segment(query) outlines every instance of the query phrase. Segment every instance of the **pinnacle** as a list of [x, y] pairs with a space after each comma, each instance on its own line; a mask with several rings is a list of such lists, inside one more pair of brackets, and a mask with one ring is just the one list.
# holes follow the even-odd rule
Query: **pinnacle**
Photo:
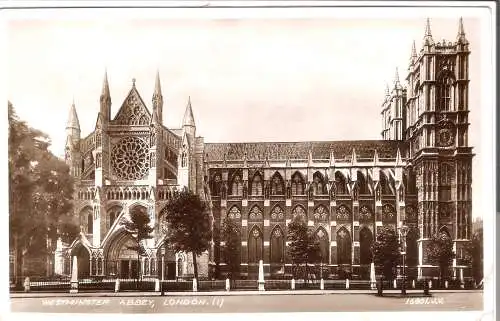
[[105, 70], [104, 78], [103, 83], [102, 92], [101, 96], [105, 96], [109, 97], [110, 96], [109, 89], [108, 78], [107, 74], [107, 70]]
[[155, 82], [155, 86], [154, 93], [157, 94], [161, 96], [161, 86], [160, 79], [159, 70], [157, 70]]
[[468, 42], [465, 36], [464, 26], [463, 25], [463, 21], [462, 16], [459, 21], [459, 27], [457, 37], [457, 42], [463, 43], [464, 44], [468, 44]]
[[186, 108], [183, 120], [183, 126], [195, 126], [195, 122], [192, 109], [191, 103], [190, 96], [188, 98], [188, 102]]
[[67, 125], [67, 128], [74, 128], [79, 130], [80, 128], [78, 116], [76, 110], [75, 104], [73, 98], [73, 102], [70, 109]]
[[430, 36], [432, 37], [430, 25], [430, 20], [428, 17], [426, 21], [425, 36]]
[[394, 84], [396, 89], [398, 89], [402, 88], [401, 85], [399, 77], [398, 69], [396, 66], [395, 75]]
[[433, 45], [434, 43], [431, 32], [430, 24], [430, 20], [431, 19], [427, 18], [425, 30], [424, 42], [424, 46], [427, 45]]

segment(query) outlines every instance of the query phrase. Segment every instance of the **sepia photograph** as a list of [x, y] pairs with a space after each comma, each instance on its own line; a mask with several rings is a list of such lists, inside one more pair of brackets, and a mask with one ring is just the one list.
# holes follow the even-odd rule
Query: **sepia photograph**
[[187, 1], [188, 5], [165, 2], [124, 4], [119, 2], [84, 8], [63, 1], [47, 9], [28, 5], [6, 8], [3, 16], [6, 110], [5, 139], [8, 157], [5, 234], [5, 291], [8, 320], [17, 320], [16, 314], [29, 312], [41, 316], [137, 314], [202, 315], [320, 312], [336, 319], [339, 312], [354, 313], [353, 319], [372, 311], [371, 319], [391, 317], [392, 312], [406, 312], [409, 318], [420, 319], [420, 313], [447, 312], [444, 318], [494, 320], [494, 222], [495, 218], [494, 105], [494, 5], [480, 7], [466, 2], [446, 7], [422, 3], [397, 7], [391, 2], [377, 2], [368, 7], [324, 2], [316, 5], [248, 2], [239, 7], [220, 2], [204, 3]]

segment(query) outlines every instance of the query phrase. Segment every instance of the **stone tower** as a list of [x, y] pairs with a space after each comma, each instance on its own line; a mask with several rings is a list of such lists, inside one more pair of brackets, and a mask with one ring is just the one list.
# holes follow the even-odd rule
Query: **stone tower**
[[457, 257], [454, 261], [454, 266], [460, 267], [463, 256], [462, 244], [471, 239], [472, 234], [471, 217], [472, 149], [468, 144], [469, 113], [468, 98], [469, 75], [468, 68], [469, 44], [465, 36], [462, 19], [460, 19], [456, 41], [441, 40], [435, 43], [431, 31], [430, 21], [427, 20], [422, 48], [418, 54], [413, 46], [409, 65], [407, 101], [405, 106], [407, 127], [404, 132], [405, 138], [409, 144], [409, 165], [416, 176], [416, 181], [418, 204], [419, 250], [419, 275], [426, 275], [425, 267], [429, 265], [426, 253], [426, 244], [429, 238], [436, 233], [443, 233], [452, 238]]

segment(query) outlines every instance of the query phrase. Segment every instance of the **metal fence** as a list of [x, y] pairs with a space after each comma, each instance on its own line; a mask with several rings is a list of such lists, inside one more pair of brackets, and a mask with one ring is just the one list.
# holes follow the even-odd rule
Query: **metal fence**
[[[121, 291], [135, 291], [150, 292], [154, 291], [175, 292], [186, 292], [193, 291], [193, 280], [160, 280], [152, 278], [139, 280], [133, 279], [113, 279], [109, 278], [93, 279], [78, 279], [78, 292], [113, 292], [117, 289]], [[477, 286], [472, 278], [465, 278], [463, 282], [457, 279], [447, 279], [431, 278], [423, 280], [418, 280], [414, 278], [405, 278], [405, 289], [423, 289], [426, 281], [430, 285], [430, 289], [473, 289]], [[282, 279], [269, 279], [264, 281], [265, 290], [292, 290], [292, 282], [295, 290], [321, 290], [321, 279], [300, 280]], [[69, 292], [71, 285], [69, 278], [42, 278], [36, 277], [30, 279], [28, 290], [32, 292]], [[323, 290], [369, 290], [373, 286], [369, 280], [323, 279]], [[226, 291], [226, 280], [199, 280], [197, 284], [197, 291]], [[259, 285], [257, 280], [229, 280], [230, 290], [235, 291], [257, 291]], [[382, 283], [384, 289], [401, 289], [403, 285], [403, 279], [399, 278], [394, 280], [376, 280]], [[26, 278], [11, 280], [10, 292], [25, 292]]]

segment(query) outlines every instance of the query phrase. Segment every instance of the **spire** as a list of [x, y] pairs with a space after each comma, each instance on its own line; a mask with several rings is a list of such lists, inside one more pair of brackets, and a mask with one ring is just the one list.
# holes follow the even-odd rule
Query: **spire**
[[463, 21], [462, 17], [460, 17], [459, 22], [459, 27], [457, 37], [457, 42], [463, 44], [468, 44], [468, 42], [465, 36], [464, 26], [463, 25]]
[[157, 123], [161, 123], [163, 119], [162, 113], [163, 109], [163, 98], [161, 90], [161, 85], [160, 81], [159, 70], [157, 70], [155, 82], [155, 86], [152, 99], [153, 110], [157, 115]]
[[107, 72], [107, 70], [105, 70], [104, 78], [103, 82], [102, 91], [100, 98], [100, 113], [102, 113], [102, 116], [105, 117], [106, 121], [109, 121], [111, 117], [111, 100], [108, 81]]
[[110, 94], [108, 81], [107, 70], [105, 70], [104, 78], [103, 83], [101, 96], [101, 100], [104, 97], [110, 97]]
[[424, 46], [431, 45], [435, 44], [434, 43], [431, 32], [430, 24], [430, 20], [431, 19], [427, 18], [425, 30], [424, 42]]
[[192, 109], [190, 97], [190, 95], [188, 99], [188, 104], [187, 104], [183, 120], [183, 126], [190, 126], [195, 127], [195, 122]]
[[155, 125], [159, 123], [158, 120], [157, 110], [156, 112], [155, 108], [152, 113], [152, 117], [151, 122], [152, 125]]
[[152, 96], [159, 95], [157, 96], [162, 96], [161, 89], [161, 85], [160, 80], [159, 71], [158, 69], [156, 75], [155, 84], [154, 95]]
[[425, 36], [432, 36], [431, 31], [430, 24], [430, 20], [428, 17], [426, 21]]
[[417, 55], [416, 50], [415, 40], [413, 40], [411, 52], [410, 65], [413, 65], [417, 59]]
[[386, 82], [385, 94], [386, 98], [390, 96], [390, 91], [388, 83]]
[[80, 132], [80, 126], [78, 117], [75, 106], [74, 100], [73, 98], [73, 102], [70, 108], [70, 110], [66, 128], [70, 129], [70, 128], [79, 130]]
[[400, 89], [402, 88], [399, 77], [398, 69], [396, 66], [395, 75], [394, 83], [395, 89]]

